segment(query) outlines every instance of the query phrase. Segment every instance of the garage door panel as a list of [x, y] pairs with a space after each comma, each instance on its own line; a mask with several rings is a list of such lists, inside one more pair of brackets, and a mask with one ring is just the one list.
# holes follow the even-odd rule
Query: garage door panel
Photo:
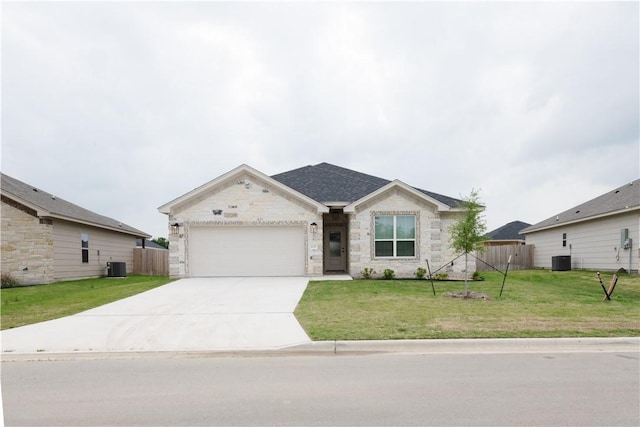
[[305, 250], [304, 245], [304, 231], [302, 227], [191, 227], [189, 241], [189, 276], [194, 277], [239, 276], [295, 276], [304, 275]]

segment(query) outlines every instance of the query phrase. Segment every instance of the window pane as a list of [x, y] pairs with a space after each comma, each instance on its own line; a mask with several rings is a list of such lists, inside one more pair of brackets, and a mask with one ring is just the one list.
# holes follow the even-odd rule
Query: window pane
[[375, 242], [375, 256], [378, 257], [392, 257], [393, 255], [393, 242], [389, 241], [379, 241]]
[[401, 241], [397, 242], [397, 256], [415, 256], [415, 242], [411, 241]]
[[88, 249], [82, 249], [82, 262], [84, 263], [88, 263], [89, 261], [89, 254]]
[[404, 216], [397, 216], [396, 221], [397, 233], [396, 238], [401, 239], [415, 239], [415, 216], [411, 215], [406, 215]]
[[330, 232], [329, 237], [329, 256], [340, 257], [341, 255], [341, 232]]
[[393, 239], [393, 216], [376, 216], [375, 219], [375, 239]]
[[88, 234], [84, 233], [81, 233], [81, 238], [82, 246], [80, 247], [84, 248], [88, 248]]

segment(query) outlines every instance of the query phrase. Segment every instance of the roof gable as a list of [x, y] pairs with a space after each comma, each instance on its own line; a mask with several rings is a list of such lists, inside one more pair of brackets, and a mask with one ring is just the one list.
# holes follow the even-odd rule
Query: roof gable
[[293, 189], [245, 164], [244, 164], [226, 173], [159, 207], [159, 212], [166, 214], [170, 214], [177, 209], [187, 205], [210, 192], [222, 187], [227, 183], [237, 180], [242, 176], [248, 175], [256, 179], [267, 183], [288, 194], [307, 205], [315, 208], [320, 213], [328, 212], [328, 208], [315, 200]]
[[[271, 176], [272, 178], [321, 203], [340, 202], [345, 205], [358, 201], [392, 183], [392, 181], [326, 163], [321, 163], [313, 166], [307, 166]], [[451, 208], [458, 207], [461, 201], [450, 197], [420, 189], [411, 187], [436, 204], [445, 205]]]
[[451, 210], [451, 207], [406, 184], [398, 180], [395, 180], [371, 193], [366, 195], [363, 197], [344, 207], [344, 213], [356, 212], [357, 207], [395, 188], [400, 189], [422, 200], [424, 200], [436, 206], [441, 211], [446, 211]]
[[521, 231], [524, 234], [539, 230], [551, 228], [566, 224], [585, 221], [592, 219], [628, 212], [640, 209], [640, 178], [586, 202], [565, 211], [533, 225]]
[[2, 195], [23, 204], [36, 211], [39, 217], [43, 217], [56, 218], [103, 228], [127, 234], [143, 237], [150, 237], [150, 235], [112, 218], [107, 217], [88, 210], [33, 186], [1, 173], [1, 187]]

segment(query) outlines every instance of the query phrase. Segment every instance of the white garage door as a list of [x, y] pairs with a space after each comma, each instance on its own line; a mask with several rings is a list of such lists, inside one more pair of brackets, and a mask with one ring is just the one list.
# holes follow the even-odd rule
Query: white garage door
[[302, 227], [265, 227], [192, 227], [189, 236], [189, 276], [194, 277], [233, 276], [297, 276], [304, 275], [305, 250], [304, 245], [304, 231]]

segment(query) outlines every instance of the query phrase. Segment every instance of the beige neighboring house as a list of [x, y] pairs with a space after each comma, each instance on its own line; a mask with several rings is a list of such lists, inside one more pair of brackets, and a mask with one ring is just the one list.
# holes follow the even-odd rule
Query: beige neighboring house
[[527, 245], [535, 245], [534, 267], [554, 269], [553, 258], [561, 263], [563, 257], [572, 269], [585, 269], [611, 271], [616, 271], [622, 268], [628, 271], [638, 272], [638, 263], [640, 256], [640, 180], [636, 180], [524, 229], [520, 232], [525, 236]]
[[0, 270], [3, 275], [9, 274], [23, 284], [46, 284], [54, 281], [106, 276], [108, 262], [126, 262], [126, 272], [131, 273], [133, 269], [133, 250], [136, 246], [136, 238], [150, 238], [150, 235], [118, 221], [95, 213], [68, 202], [43, 190], [2, 174], [1, 179], [1, 259]]
[[[364, 268], [373, 268], [379, 277], [385, 269], [393, 269], [397, 277], [413, 277], [418, 267], [426, 268], [427, 259], [433, 269], [445, 266], [450, 276], [464, 275], [464, 260], [451, 261], [457, 256], [449, 246], [449, 227], [461, 212], [460, 200], [416, 188], [397, 180], [391, 181], [325, 163], [321, 163], [270, 176], [246, 165], [240, 166], [158, 208], [160, 212], [168, 215], [170, 232], [170, 277], [244, 276], [320, 276], [325, 274], [340, 273], [359, 277]], [[469, 272], [475, 271], [475, 263], [470, 263]]]

